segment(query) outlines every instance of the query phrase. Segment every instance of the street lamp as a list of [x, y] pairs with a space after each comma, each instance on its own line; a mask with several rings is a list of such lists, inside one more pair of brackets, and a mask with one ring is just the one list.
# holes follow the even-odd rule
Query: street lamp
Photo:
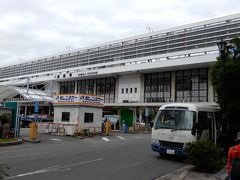
[[222, 78], [223, 82], [222, 93], [222, 105], [223, 111], [225, 114], [225, 63], [227, 56], [229, 48], [227, 45], [227, 43], [225, 40], [224, 42], [222, 38], [221, 41], [217, 43], [219, 51], [221, 55], [222, 61], [222, 65], [223, 73]]

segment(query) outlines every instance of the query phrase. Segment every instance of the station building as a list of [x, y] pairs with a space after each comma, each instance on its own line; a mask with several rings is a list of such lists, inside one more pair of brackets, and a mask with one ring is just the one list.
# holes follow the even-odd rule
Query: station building
[[151, 115], [163, 104], [170, 102], [188, 102], [211, 103], [216, 102], [216, 95], [211, 84], [209, 73], [212, 65], [216, 62], [216, 58], [219, 54], [217, 44], [222, 39], [227, 41], [240, 36], [240, 13], [230, 15], [166, 29], [159, 30], [108, 42], [45, 57], [33, 59], [23, 63], [0, 67], [0, 84], [4, 85], [25, 86], [36, 87], [44, 90], [52, 95], [59, 94], [85, 94], [101, 96], [104, 98], [104, 106], [103, 113], [108, 114], [117, 114], [130, 126], [137, 121], [151, 120]]

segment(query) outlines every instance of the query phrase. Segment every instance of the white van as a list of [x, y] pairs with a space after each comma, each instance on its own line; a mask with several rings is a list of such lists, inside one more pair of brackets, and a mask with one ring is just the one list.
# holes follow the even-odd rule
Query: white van
[[151, 140], [151, 146], [153, 151], [158, 152], [160, 155], [165, 154], [170, 154], [180, 156], [187, 156], [186, 147], [186, 143], [201, 140], [210, 140], [215, 143], [217, 142], [217, 136], [218, 122], [216, 117], [216, 113], [220, 110], [215, 104], [197, 103], [170, 103], [165, 105], [161, 106], [156, 116], [152, 130]]

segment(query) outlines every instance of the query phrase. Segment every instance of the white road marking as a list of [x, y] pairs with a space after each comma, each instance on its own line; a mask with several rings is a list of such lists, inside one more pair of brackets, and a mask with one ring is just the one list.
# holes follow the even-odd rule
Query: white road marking
[[111, 141], [107, 138], [105, 137], [101, 138], [105, 141]]
[[62, 171], [70, 170], [71, 169], [70, 167], [81, 165], [87, 164], [103, 160], [105, 158], [99, 158], [97, 159], [86, 161], [75, 163], [63, 166], [57, 165], [46, 168], [39, 170], [34, 171], [26, 173], [20, 174], [13, 176], [5, 178], [6, 179], [11, 179], [15, 178], [20, 177], [31, 175], [43, 173], [49, 172]]
[[125, 140], [125, 138], [121, 136], [117, 136], [119, 139], [124, 140]]
[[137, 136], [134, 138], [139, 139], [143, 138], [144, 137]]
[[55, 141], [62, 141], [62, 140], [55, 138], [50, 138], [50, 140]]

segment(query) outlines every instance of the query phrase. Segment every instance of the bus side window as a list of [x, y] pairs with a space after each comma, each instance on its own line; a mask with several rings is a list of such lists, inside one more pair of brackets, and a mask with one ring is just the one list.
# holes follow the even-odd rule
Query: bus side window
[[203, 140], [210, 140], [214, 142], [214, 114], [211, 112], [198, 112], [198, 122], [199, 130], [198, 139]]
[[205, 130], [209, 128], [209, 122], [207, 122], [207, 113], [205, 112], [198, 112], [198, 126], [200, 131]]
[[208, 120], [207, 112], [198, 112], [198, 136], [197, 136], [199, 140], [208, 140], [209, 138], [210, 133], [209, 131], [210, 127], [210, 123], [211, 123], [209, 119]]

